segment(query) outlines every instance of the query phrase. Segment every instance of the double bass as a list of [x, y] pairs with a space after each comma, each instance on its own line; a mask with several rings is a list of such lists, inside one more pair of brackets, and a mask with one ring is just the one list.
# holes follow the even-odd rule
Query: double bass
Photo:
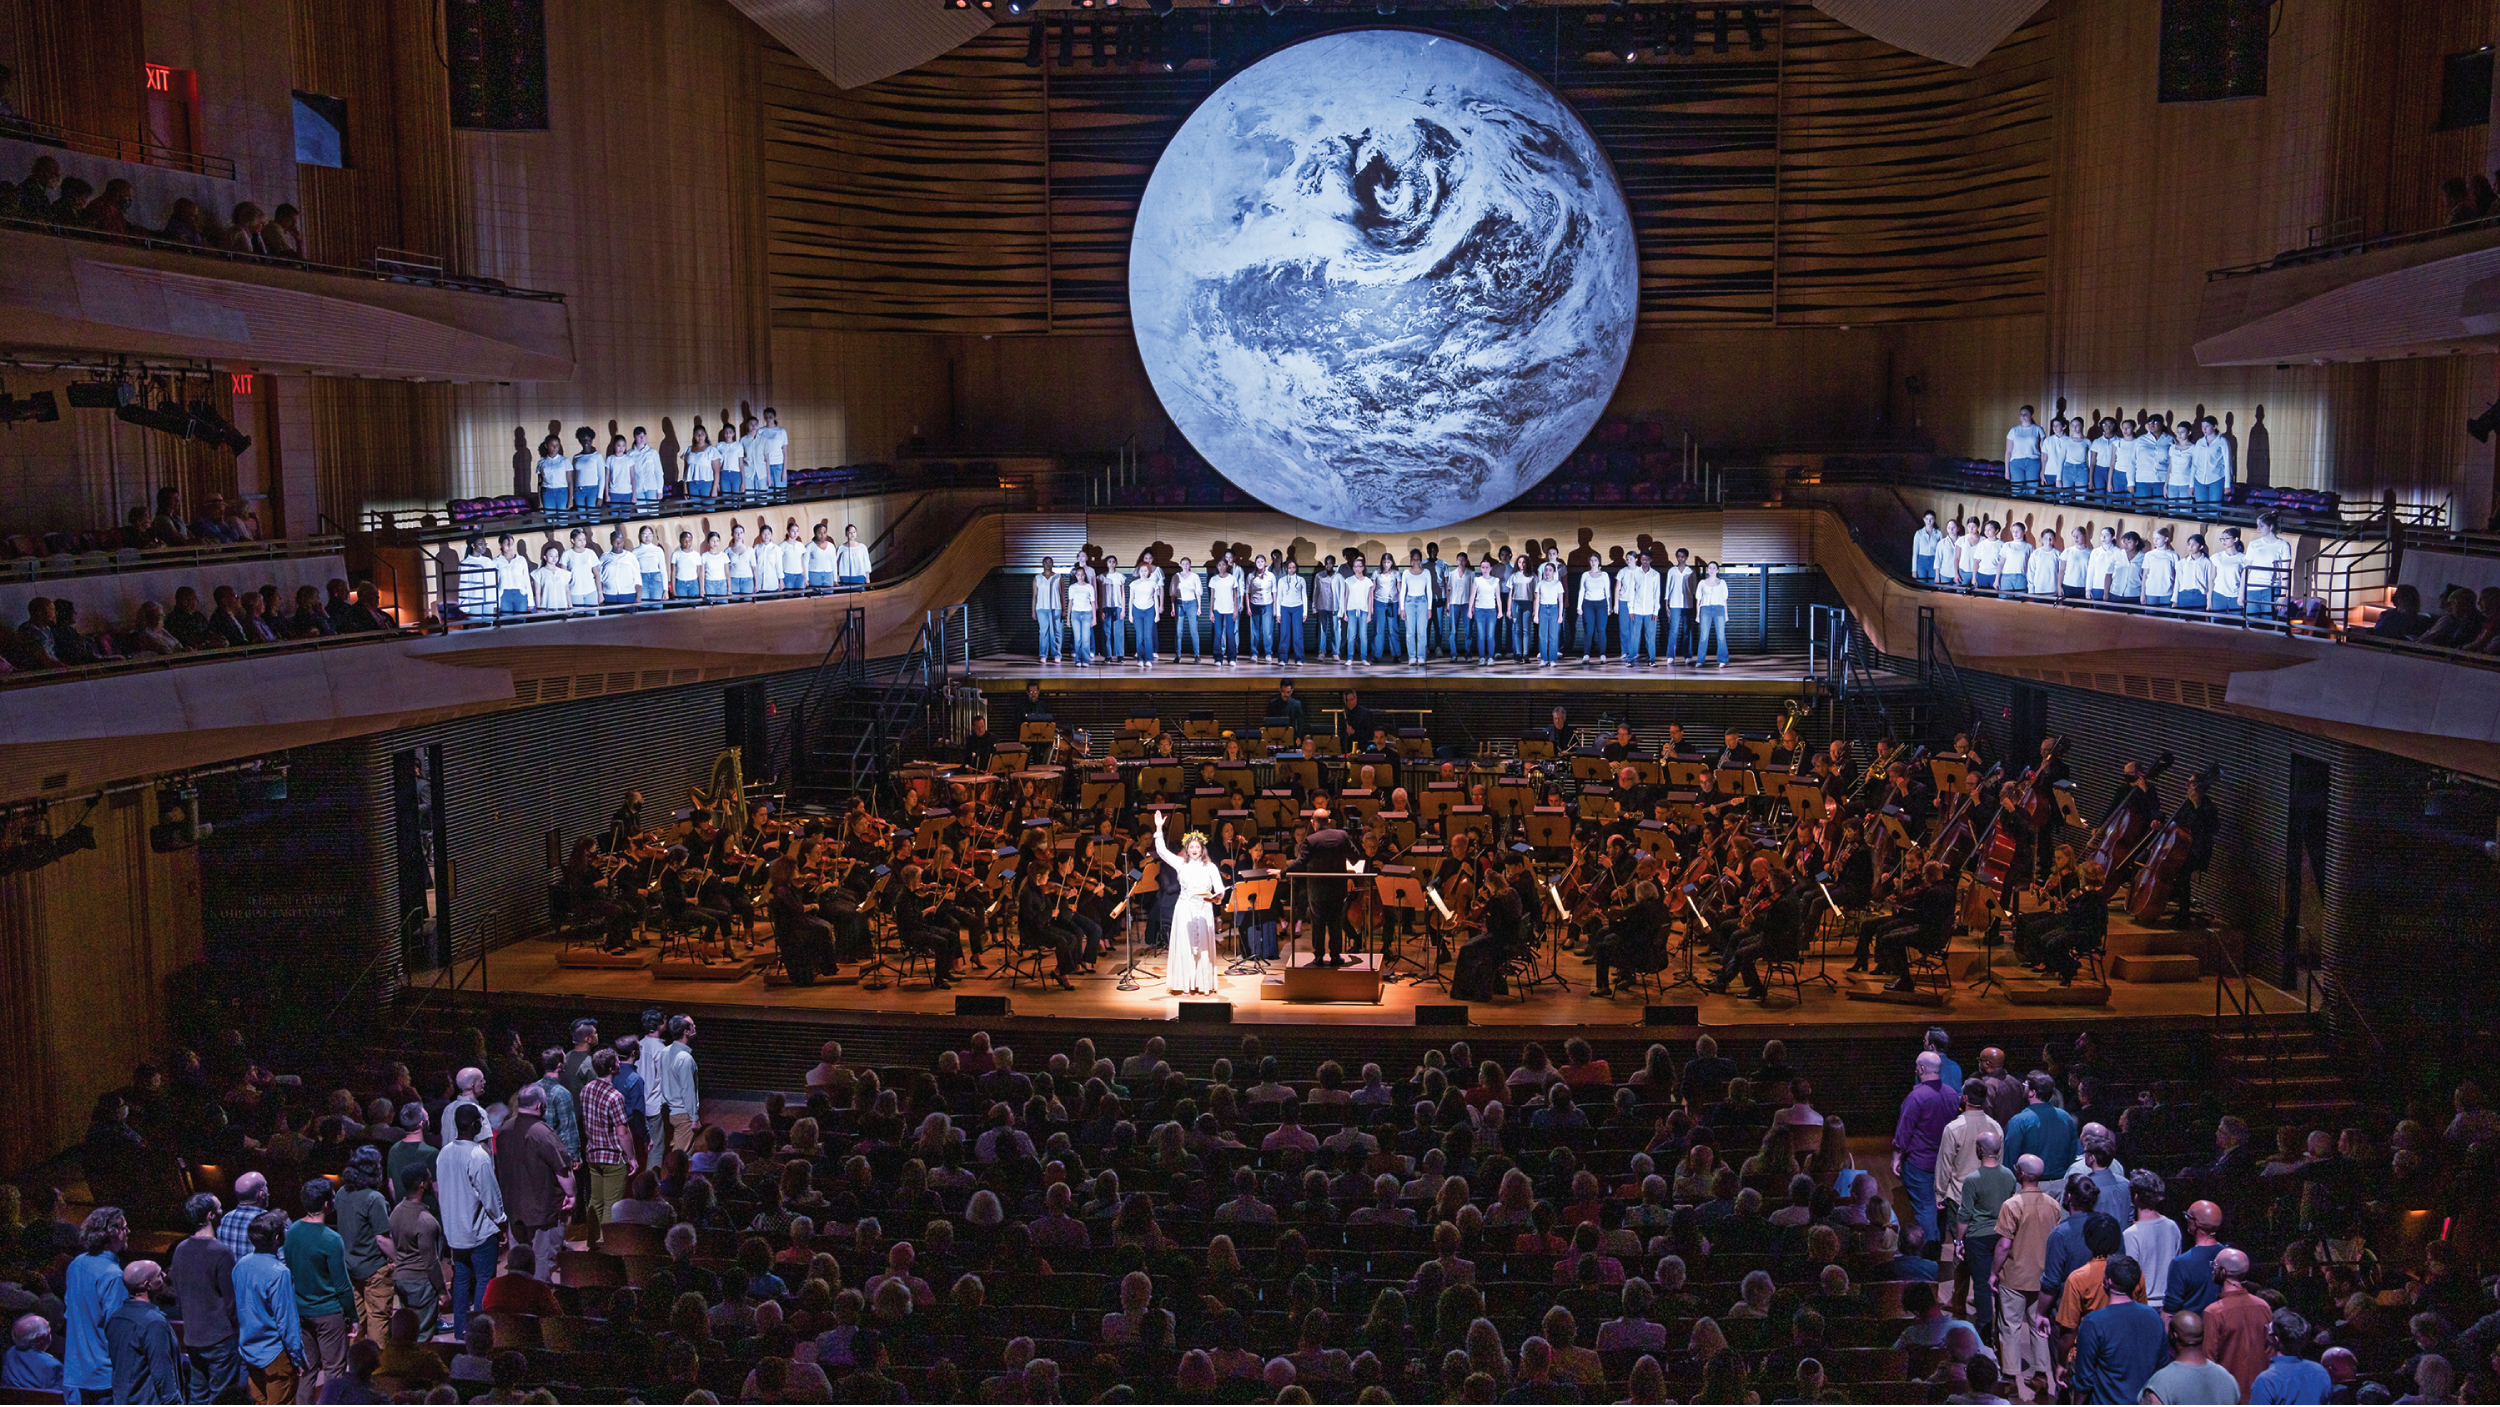
[[[2057, 814], [2054, 795], [2044, 792], [2040, 784], [2046, 770], [2046, 759], [2024, 773], [2016, 808], [2031, 825], [2036, 836], [2046, 836]], [[1992, 821], [1990, 841], [1978, 867], [1978, 878], [1991, 889], [2001, 885], [2018, 852], [2019, 843], [2003, 826]], [[2060, 737], [2051, 741], [2050, 757], [2062, 756], [2067, 741]]]
[[[2085, 858], [2099, 865], [2103, 877], [2103, 895], [2116, 893], [2125, 864], [2136, 857], [2157, 824], [2157, 812], [2147, 807], [2121, 805], [2107, 817], [2092, 838]], [[2166, 749], [2145, 772], [2142, 781], [2150, 789], [2174, 763], [2175, 755]]]
[[[2127, 910], [2136, 921], [2149, 926], [2161, 918], [2174, 884], [2188, 864], [2196, 841], [2188, 826], [2178, 818], [2188, 808], [2184, 804], [2144, 845], [2138, 868], [2126, 896]], [[2209, 778], [2215, 774], [2211, 767], [2202, 775]]]
[[2001, 777], [2002, 767], [2001, 763], [1992, 765], [1987, 773], [1979, 778], [1971, 790], [1957, 797], [1937, 832], [1928, 857], [1946, 866], [1948, 871], [1957, 869], [1977, 851], [1979, 842], [1976, 823], [1972, 814], [1977, 796], [1986, 792]]

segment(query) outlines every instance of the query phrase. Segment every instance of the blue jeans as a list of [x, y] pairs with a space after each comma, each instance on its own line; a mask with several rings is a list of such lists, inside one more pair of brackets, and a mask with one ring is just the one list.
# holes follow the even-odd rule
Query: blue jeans
[[1534, 648], [1534, 633], [1536, 626], [1536, 609], [1531, 602], [1518, 605], [1513, 609], [1514, 643], [1514, 653], [1522, 660], [1528, 658]]
[[1397, 637], [1398, 625], [1395, 606], [1392, 601], [1386, 600], [1376, 603], [1371, 624], [1370, 658], [1384, 663], [1390, 659]]
[[221, 1400], [235, 1387], [240, 1378], [239, 1337], [232, 1336], [204, 1347], [182, 1347], [185, 1394], [187, 1402], [208, 1403]]
[[1916, 553], [1913, 560], [1913, 581], [1927, 582], [1934, 580], [1934, 558], [1932, 553]]
[[1445, 603], [1434, 610], [1445, 653], [1454, 659], [1460, 652], [1459, 634], [1461, 629], [1460, 612], [1454, 604]]
[[2175, 608], [2184, 611], [2200, 611], [2206, 608], [2206, 594], [2200, 589], [2182, 589], [2177, 592], [2174, 599]]
[[1604, 656], [1607, 652], [1606, 623], [1609, 612], [1606, 604], [1590, 601], [1581, 605], [1581, 647], [1585, 658]]
[[453, 1264], [453, 1284], [452, 1297], [454, 1338], [465, 1339], [466, 1319], [478, 1306], [487, 1282], [493, 1278], [501, 1250], [500, 1236], [466, 1249], [445, 1248]]
[[550, 485], [542, 488], [541, 495], [543, 511], [564, 511], [570, 507], [570, 485]]
[[1934, 1168], [1922, 1169], [1904, 1159], [1902, 1167], [1902, 1182], [1912, 1202], [1916, 1223], [1924, 1234], [1928, 1245], [1934, 1245], [1937, 1232], [1937, 1206]]
[[1648, 663], [1656, 663], [1657, 627], [1657, 615], [1626, 611], [1624, 615], [1624, 629], [1623, 658], [1628, 665], [1636, 660]]
[[2224, 496], [2225, 483], [2222, 479], [2209, 482], [2198, 482], [2193, 485], [2193, 500], [2200, 503], [2217, 503], [2222, 501]]
[[1538, 607], [1540, 647], [1540, 659], [1547, 665], [1555, 664], [1559, 657], [1561, 625], [1561, 606], [1557, 603]]
[[1124, 606], [1105, 602], [1106, 608], [1101, 614], [1101, 624], [1104, 636], [1103, 651], [1106, 658], [1117, 660], [1125, 655], [1125, 638], [1126, 612]]
[[1305, 608], [1298, 606], [1280, 606], [1276, 653], [1277, 657], [1299, 663], [1304, 659], [1304, 620]]
[[526, 614], [532, 609], [528, 592], [505, 587], [500, 593], [497, 614]]
[[2271, 617], [2276, 591], [2270, 586], [2260, 586], [2251, 584], [2245, 590], [2245, 606], [2249, 614], [2262, 617]]
[[1430, 650], [1430, 627], [1433, 614], [1428, 597], [1410, 596], [1404, 599], [1405, 644], [1408, 663], [1422, 663], [1428, 661]]
[[[1697, 638], [1698, 632], [1691, 629], [1687, 618], [1689, 609], [1682, 607], [1668, 606], [1662, 609], [1662, 624], [1665, 640], [1662, 656], [1671, 662], [1679, 657], [1685, 637], [1690, 634]], [[1932, 558], [1929, 577], [1932, 581]]]
[[1322, 658], [1336, 655], [1339, 651], [1338, 613], [1333, 611], [1318, 611], [1313, 614], [1318, 628], [1318, 650]]
[[2007, 466], [2009, 481], [2018, 486], [2036, 485], [2040, 480], [2041, 462], [2038, 458], [2010, 459]]
[[1239, 613], [1215, 612], [1213, 616], [1213, 654], [1218, 661], [1229, 662], [1237, 658]]
[[1071, 632], [1075, 660], [1081, 664], [1090, 664], [1094, 657], [1093, 638], [1094, 619], [1091, 614], [1078, 613], [1070, 616]]
[[2171, 501], [2185, 502], [2191, 498], [2192, 488], [2191, 484], [2167, 483], [2164, 489], [2164, 497]]
[[766, 486], [776, 490], [786, 488], [787, 484], [786, 461], [767, 464], [765, 471]]
[[1134, 637], [1135, 659], [1150, 663], [1157, 655], [1156, 630], [1156, 610], [1152, 607], [1133, 607], [1130, 613]]
[[1176, 658], [1182, 655], [1203, 656], [1204, 650], [1198, 627], [1200, 604], [1197, 600], [1184, 600], [1178, 603], [1178, 618], [1176, 628]]
[[2134, 496], [2141, 498], [2158, 496], [2162, 494], [2166, 485], [2164, 480], [2145, 479], [2136, 481], [2134, 485]]
[[1480, 663], [1489, 664], [1494, 661], [1496, 621], [1500, 613], [1493, 607], [1480, 607], [1473, 610], [1476, 651]]
[[1698, 609], [1698, 630], [1694, 659], [1697, 664], [1708, 654], [1712, 637], [1717, 636], [1718, 662], [1723, 667], [1728, 661], [1728, 650], [1726, 633], [1727, 609], [1724, 605], [1704, 605]]
[[1040, 659], [1057, 662], [1061, 654], [1061, 633], [1060, 612], [1052, 609], [1036, 610], [1036, 614]]
[[741, 596], [752, 595], [754, 590], [754, 578], [733, 576], [730, 579], [730, 590], [732, 595]]
[[2237, 615], [2240, 611], [2241, 604], [2238, 598], [2224, 595], [2217, 591], [2210, 594], [2210, 609], [2217, 613]]
[[734, 498], [742, 493], [743, 483], [743, 470], [735, 471], [723, 470], [719, 476], [719, 487], [721, 495]]
[[639, 598], [649, 601], [662, 600], [665, 596], [665, 579], [662, 573], [654, 572], [640, 573], [641, 590]]
[[1265, 659], [1272, 653], [1273, 619], [1273, 604], [1252, 604], [1249, 609], [1251, 651], [1255, 659]]
[[686, 497], [695, 500], [707, 501], [715, 497], [715, 483], [711, 480], [687, 480], [686, 485]]
[[834, 574], [830, 572], [811, 572], [806, 573], [805, 582], [808, 589], [812, 591], [831, 589], [835, 584]]

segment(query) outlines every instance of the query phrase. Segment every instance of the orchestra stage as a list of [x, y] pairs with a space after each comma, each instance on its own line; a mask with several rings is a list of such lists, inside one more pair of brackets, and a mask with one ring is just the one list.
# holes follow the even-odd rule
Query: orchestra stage
[[991, 654], [971, 660], [972, 680], [986, 692], [1019, 691], [1027, 680], [1039, 680], [1055, 692], [1072, 686], [1109, 692], [1223, 693], [1237, 690], [1273, 694], [1278, 680], [1292, 678], [1299, 690], [1333, 693], [1347, 687], [1403, 690], [1497, 686], [1506, 691], [1561, 694], [1625, 690], [1759, 695], [1772, 698], [1811, 696], [1817, 689], [1804, 654], [1775, 653], [1733, 657], [1726, 667], [1665, 664], [1629, 669], [1618, 661], [1588, 666], [1569, 656], [1550, 669], [1508, 661], [1488, 665], [1437, 658], [1421, 669], [1400, 663], [1354, 665], [1332, 661], [1306, 661], [1298, 665], [1255, 665], [1246, 660], [1233, 667], [1164, 660], [1147, 669], [1132, 661], [1084, 666], [1067, 659], [1047, 664], [1027, 655]]

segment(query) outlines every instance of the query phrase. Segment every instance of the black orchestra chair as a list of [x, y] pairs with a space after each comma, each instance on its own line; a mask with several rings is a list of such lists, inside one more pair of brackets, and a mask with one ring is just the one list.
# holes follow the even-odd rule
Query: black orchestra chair
[[703, 955], [701, 948], [719, 945], [725, 952], [727, 944], [727, 923], [713, 921], [720, 917], [701, 910], [683, 896], [672, 899], [664, 894], [648, 919], [658, 928], [662, 961], [681, 956], [699, 960]]
[[1055, 952], [1055, 946], [1046, 935], [1028, 931], [1019, 915], [1012, 942], [999, 944], [1002, 954], [1001, 966], [993, 976], [1004, 975], [1011, 989], [1028, 980], [1038, 983], [1045, 982], [1043, 962]]
[[1949, 993], [1953, 985], [1950, 970], [1951, 943], [1949, 938], [1943, 943], [1932, 948], [1913, 941], [1905, 946], [1904, 954], [1914, 988], [1932, 988], [1939, 994]]

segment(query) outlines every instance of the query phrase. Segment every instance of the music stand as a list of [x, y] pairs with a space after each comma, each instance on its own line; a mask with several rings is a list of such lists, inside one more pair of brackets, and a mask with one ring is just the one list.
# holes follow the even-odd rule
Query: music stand
[[[1384, 873], [1374, 876], [1383, 913], [1381, 925], [1384, 932], [1403, 932], [1403, 925], [1391, 929], [1386, 915], [1391, 910], [1421, 912], [1425, 907], [1422, 884], [1414, 873]], [[1380, 943], [1381, 958], [1380, 969], [1384, 981], [1391, 980], [1389, 974], [1393, 967], [1404, 966], [1420, 978], [1428, 976], [1427, 969], [1402, 955], [1402, 944], [1393, 946], [1385, 940]]]
[[1289, 830], [1297, 811], [1293, 793], [1288, 789], [1267, 789], [1252, 799], [1252, 813], [1258, 819], [1260, 831]]
[[1525, 781], [1508, 781], [1489, 786], [1487, 790], [1487, 811], [1494, 815], [1516, 819], [1536, 808], [1536, 788]]
[[1697, 991], [1708, 991], [1707, 985], [1695, 974], [1695, 947], [1702, 937], [1713, 931], [1711, 924], [1699, 908], [1695, 897], [1689, 893], [1679, 895], [1684, 900], [1697, 925], [1697, 929], [1688, 929], [1685, 942], [1682, 946], [1682, 970], [1663, 986], [1661, 995], [1688, 987]]
[[1186, 784], [1182, 770], [1176, 760], [1169, 758], [1155, 758], [1138, 771], [1137, 786], [1141, 793], [1151, 796], [1159, 792], [1168, 796], [1180, 794]]
[[1101, 810], [1107, 802], [1115, 808], [1126, 806], [1127, 788], [1119, 773], [1113, 772], [1084, 778], [1080, 786], [1080, 808], [1091, 813]]
[[1448, 833], [1453, 836], [1463, 832], [1476, 834], [1480, 842], [1490, 843], [1492, 824], [1485, 808], [1471, 805], [1451, 807], [1446, 819]]
[[1263, 723], [1261, 730], [1261, 740], [1271, 749], [1289, 749], [1295, 747], [1299, 741], [1289, 725], [1269, 723]]
[[1189, 814], [1192, 825], [1203, 829], [1211, 824], [1212, 818], [1228, 798], [1229, 793], [1221, 787], [1201, 787], [1191, 795]]
[[1529, 843], [1538, 850], [1566, 849], [1571, 842], [1572, 824], [1567, 809], [1560, 807], [1540, 807], [1532, 810], [1526, 818], [1525, 833]]
[[1259, 912], [1273, 908], [1279, 881], [1273, 873], [1254, 871], [1240, 874], [1226, 899], [1225, 910], [1228, 916], [1249, 916], [1233, 920], [1237, 953], [1235, 963], [1225, 972], [1227, 976], [1264, 975], [1267, 970], [1267, 959], [1249, 954], [1248, 929], [1256, 926]]
[[1663, 784], [1666, 780], [1664, 764], [1654, 759], [1633, 758], [1628, 764], [1634, 768], [1639, 781], [1646, 785], [1655, 786]]
[[1279, 756], [1276, 762], [1279, 777], [1304, 794], [1315, 793], [1321, 789], [1320, 763], [1315, 759], [1299, 755]]
[[1027, 747], [1022, 741], [1009, 743], [1003, 742], [996, 745], [987, 770], [992, 776], [1004, 776], [1027, 769]]
[[1422, 793], [1415, 798], [1415, 810], [1420, 819], [1427, 822], [1436, 822], [1442, 819], [1452, 806], [1463, 803], [1466, 793], [1463, 783], [1435, 781], [1427, 783]]
[[[1136, 933], [1141, 924], [1141, 917], [1150, 922], [1150, 915], [1140, 915], [1137, 902], [1141, 896], [1153, 896], [1159, 892], [1161, 867], [1159, 859], [1148, 859], [1141, 868], [1135, 882], [1124, 901], [1131, 909], [1123, 928], [1127, 956], [1115, 986], [1118, 991], [1137, 991], [1141, 985], [1136, 979], [1143, 967], [1136, 946]], [[1145, 971], [1147, 977], [1161, 977], [1160, 971]]]
[[1550, 736], [1522, 736], [1517, 742], [1515, 755], [1523, 761], [1551, 759], [1555, 754], [1555, 742]]
[[1220, 786], [1229, 792], [1237, 791], [1246, 796], [1256, 795], [1260, 789], [1257, 784], [1255, 767], [1247, 761], [1237, 762], [1219, 761], [1204, 770], [1212, 785]]
[[1574, 779], [1583, 782], [1606, 782], [1612, 778], [1612, 766], [1602, 755], [1594, 753], [1573, 753], [1570, 760], [1571, 774]]
[[1392, 745], [1395, 754], [1402, 759], [1427, 759], [1432, 755], [1433, 747], [1425, 728], [1403, 728], [1398, 730]]
[[1140, 712], [1132, 711], [1125, 722], [1123, 731], [1132, 735], [1150, 737], [1162, 731], [1159, 716], [1152, 712]]
[[1711, 770], [1707, 762], [1675, 760], [1666, 764], [1667, 782], [1672, 789], [1698, 792], [1707, 788], [1710, 783]]
[[1702, 817], [1698, 793], [1691, 791], [1672, 791], [1667, 796], [1667, 818], [1678, 825], [1697, 825], [1701, 823]]
[[1143, 759], [1146, 753], [1145, 738], [1133, 735], [1123, 735], [1112, 739], [1110, 745], [1111, 755], [1117, 759], [1126, 760]]
[[1970, 772], [1969, 764], [1959, 757], [1936, 757], [1929, 760], [1936, 792], [1939, 796], [1959, 794], [1965, 790]]
[[1753, 757], [1755, 767], [1767, 766], [1775, 749], [1775, 742], [1768, 737], [1759, 739], [1751, 738], [1740, 739], [1740, 748]]
[[1384, 810], [1369, 818], [1371, 823], [1385, 829], [1392, 844], [1400, 850], [1409, 849], [1415, 844], [1417, 836], [1417, 824], [1409, 813]]
[[933, 848], [942, 842], [944, 832], [953, 824], [952, 812], [942, 809], [933, 809], [922, 814], [916, 830], [915, 849], [926, 847]]
[[1337, 756], [1342, 754], [1341, 740], [1333, 733], [1313, 734], [1309, 740], [1309, 751], [1322, 756]]
[[1614, 820], [1620, 815], [1620, 809], [1610, 787], [1591, 785], [1582, 788], [1579, 799], [1581, 812], [1585, 817], [1602, 823]]
[[1787, 801], [1796, 820], [1800, 822], [1808, 822], [1820, 819], [1826, 810], [1826, 800], [1820, 787], [1814, 784], [1791, 781], [1785, 787]]
[[2054, 785], [2051, 791], [2063, 824], [2087, 831], [2092, 829], [2084, 817], [2074, 799], [2072, 781], [2061, 781]]
[[1047, 746], [1056, 742], [1056, 726], [1053, 720], [1037, 718], [1028, 718], [1020, 724], [1018, 740], [1028, 746], [1040, 745]]
[[1642, 849], [1658, 859], [1662, 866], [1675, 863], [1679, 857], [1673, 838], [1666, 825], [1656, 820], [1639, 821], [1636, 828]]
[[1234, 823], [1238, 832], [1244, 840], [1255, 841], [1260, 833], [1252, 811], [1241, 809], [1219, 809], [1213, 815], [1213, 826], [1220, 830], [1221, 825], [1228, 820]]
[[1739, 796], [1760, 796], [1762, 792], [1758, 774], [1750, 768], [1718, 768], [1714, 777], [1716, 790], [1724, 794]]
[[1379, 814], [1385, 802], [1376, 790], [1354, 789], [1342, 793], [1339, 800], [1339, 809], [1346, 814], [1361, 817], [1364, 824], [1369, 825]]
[[1183, 736], [1192, 739], [1219, 739], [1222, 734], [1222, 727], [1213, 710], [1193, 709], [1184, 718]]

